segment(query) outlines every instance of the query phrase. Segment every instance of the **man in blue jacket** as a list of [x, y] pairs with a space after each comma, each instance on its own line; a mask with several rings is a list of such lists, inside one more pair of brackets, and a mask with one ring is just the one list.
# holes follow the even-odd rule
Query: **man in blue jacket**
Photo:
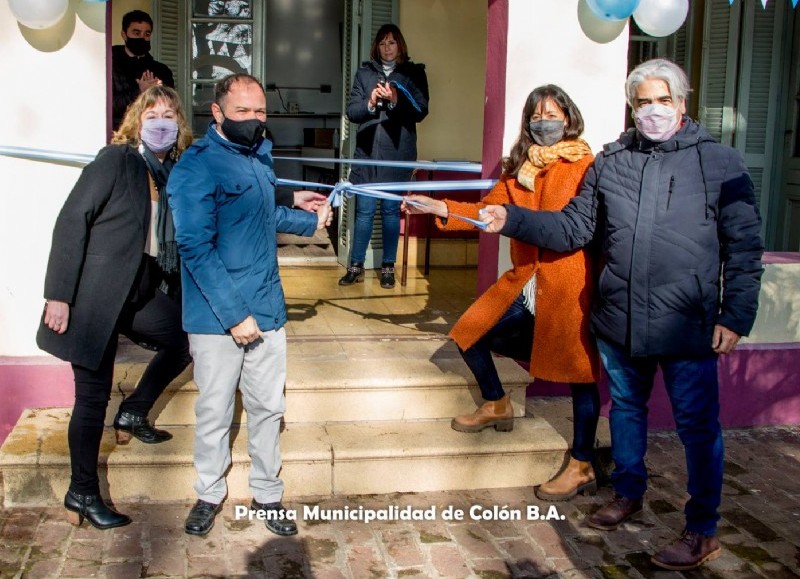
[[319, 205], [316, 214], [276, 205], [271, 142], [263, 138], [266, 118], [266, 95], [258, 80], [247, 74], [235, 74], [218, 81], [211, 110], [214, 118], [205, 137], [192, 145], [175, 165], [167, 186], [182, 263], [183, 326], [189, 337], [194, 364], [194, 377], [199, 393], [195, 408], [197, 420], [194, 455], [197, 478], [194, 486], [199, 498], [185, 521], [185, 532], [202, 536], [210, 531], [227, 492], [225, 472], [231, 463], [229, 438], [237, 386], [241, 388], [247, 417], [249, 454], [251, 458], [250, 484], [253, 495], [252, 509], [265, 511], [266, 527], [278, 535], [293, 535], [298, 531], [293, 520], [287, 520], [281, 501], [284, 483], [278, 478], [281, 462], [279, 446], [280, 421], [285, 408], [286, 340], [284, 326], [287, 319], [277, 260], [276, 231], [309, 236], [330, 222], [330, 205]]
[[704, 128], [685, 115], [685, 99], [690, 89], [687, 75], [671, 61], [658, 59], [645, 62], [630, 73], [625, 88], [636, 126], [605, 147], [586, 176], [580, 193], [561, 212], [533, 212], [513, 206], [488, 206], [483, 217], [488, 230], [556, 251], [570, 251], [595, 240], [604, 260], [591, 319], [610, 387], [612, 405], [610, 414], [615, 498], [589, 518], [589, 526], [610, 531], [641, 510], [648, 477], [644, 461], [647, 439], [647, 406], [657, 367], [661, 367], [687, 463], [689, 500], [685, 507], [686, 527], [678, 541], [652, 556], [653, 564], [672, 570], [689, 570], [721, 555], [716, 531], [723, 476], [723, 443], [719, 418], [717, 356], [731, 352], [741, 336], [749, 334], [756, 316], [762, 268], [761, 224], [752, 182], [740, 152], [717, 143]]

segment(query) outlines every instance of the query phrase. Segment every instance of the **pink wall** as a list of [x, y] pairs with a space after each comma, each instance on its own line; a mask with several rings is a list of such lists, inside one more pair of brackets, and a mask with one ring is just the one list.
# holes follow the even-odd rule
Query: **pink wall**
[[70, 364], [48, 357], [0, 357], [0, 395], [3, 401], [0, 405], [0, 445], [16, 423], [23, 410], [27, 408], [72, 406], [74, 397], [73, 376]]

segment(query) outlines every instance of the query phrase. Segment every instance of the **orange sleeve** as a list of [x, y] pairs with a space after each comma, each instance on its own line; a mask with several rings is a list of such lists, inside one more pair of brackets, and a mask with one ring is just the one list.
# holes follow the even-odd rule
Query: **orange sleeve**
[[[448, 214], [456, 214], [473, 219], [478, 219], [478, 211], [488, 205], [502, 205], [510, 202], [510, 197], [508, 187], [508, 178], [504, 177], [497, 183], [487, 195], [478, 202], [460, 202], [447, 199], [444, 199], [448, 210]], [[462, 220], [455, 218], [448, 218], [445, 224], [442, 219], [438, 218], [435, 220], [437, 227], [441, 230], [450, 231], [471, 230], [475, 229], [475, 226]]]

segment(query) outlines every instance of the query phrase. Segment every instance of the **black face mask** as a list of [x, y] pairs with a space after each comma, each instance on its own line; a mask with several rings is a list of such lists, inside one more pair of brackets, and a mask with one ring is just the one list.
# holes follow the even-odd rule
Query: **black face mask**
[[150, 51], [151, 45], [150, 41], [143, 38], [126, 38], [125, 45], [128, 50], [133, 54], [140, 57], [145, 55]]
[[246, 147], [251, 148], [257, 143], [262, 136], [266, 127], [266, 123], [257, 119], [250, 119], [239, 121], [235, 121], [228, 118], [224, 118], [221, 127], [223, 134], [229, 141]]

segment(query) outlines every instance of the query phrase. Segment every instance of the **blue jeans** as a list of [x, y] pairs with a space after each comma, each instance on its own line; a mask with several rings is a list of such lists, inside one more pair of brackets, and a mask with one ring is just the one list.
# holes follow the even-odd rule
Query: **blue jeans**
[[[351, 264], [364, 264], [367, 249], [372, 233], [374, 216], [377, 208], [378, 199], [359, 194], [356, 198], [356, 212], [354, 234], [350, 260]], [[382, 236], [383, 248], [382, 263], [395, 263], [400, 231], [400, 202], [385, 200], [380, 200], [382, 223]]]
[[[496, 324], [484, 336], [468, 349], [459, 351], [478, 382], [484, 400], [493, 401], [501, 399], [505, 394], [492, 358], [492, 352], [517, 360], [529, 361], [533, 342], [534, 316], [525, 307], [521, 293]], [[594, 457], [594, 449], [600, 404], [597, 386], [593, 383], [577, 383], [570, 385], [573, 405], [573, 446], [571, 454], [576, 460], [591, 461]]]
[[612, 453], [615, 464], [612, 480], [616, 493], [633, 500], [643, 497], [647, 484], [647, 473], [644, 461], [647, 444], [647, 402], [650, 396], [657, 367], [661, 367], [680, 439], [684, 446], [688, 475], [688, 493], [690, 497], [684, 509], [687, 530], [705, 535], [714, 535], [719, 517], [718, 510], [721, 500], [724, 452], [721, 428], [719, 421], [719, 400], [717, 368], [717, 356], [697, 358], [647, 357], [630, 357], [622, 348], [598, 337], [598, 346], [602, 362], [608, 375], [612, 404], [610, 414]]

